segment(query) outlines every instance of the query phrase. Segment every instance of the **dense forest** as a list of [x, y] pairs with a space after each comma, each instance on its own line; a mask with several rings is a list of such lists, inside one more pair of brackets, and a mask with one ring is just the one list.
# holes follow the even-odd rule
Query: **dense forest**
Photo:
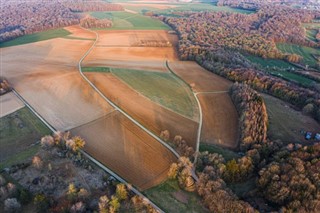
[[0, 23], [0, 42], [6, 41], [17, 37], [23, 35], [66, 26], [77, 24], [79, 24], [82, 17], [79, 12], [98, 11], [116, 11], [123, 10], [122, 6], [101, 1], [88, 1], [78, 0], [62, 1], [58, 0], [50, 1], [41, 0], [31, 1], [22, 1], [7, 1], [1, 2], [0, 12], [2, 20]]
[[179, 38], [178, 50], [181, 60], [195, 60], [201, 65], [207, 69], [231, 80], [237, 82], [244, 82], [259, 91], [267, 93], [284, 100], [302, 109], [308, 107], [308, 113], [320, 122], [320, 96], [318, 91], [314, 89], [300, 87], [300, 86], [270, 75], [262, 71], [255, 68], [250, 63], [243, 55], [243, 53], [248, 53], [268, 58], [275, 58], [288, 60], [290, 62], [299, 62], [301, 57], [294, 54], [284, 54], [279, 51], [276, 46], [276, 42], [287, 42], [316, 47], [319, 47], [319, 42], [310, 41], [305, 38], [305, 33], [302, 29], [302, 23], [309, 22], [314, 19], [320, 17], [320, 12], [318, 11], [295, 9], [279, 6], [279, 10], [275, 10], [269, 6], [262, 6], [256, 13], [248, 15], [222, 12], [185, 12], [183, 17], [159, 17], [177, 31]]

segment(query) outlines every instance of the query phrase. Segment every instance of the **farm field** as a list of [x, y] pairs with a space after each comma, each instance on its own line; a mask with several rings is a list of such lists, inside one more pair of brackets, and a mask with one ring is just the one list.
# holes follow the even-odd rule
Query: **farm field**
[[[85, 59], [82, 65], [87, 67], [96, 66], [102, 67], [101, 66], [132, 69], [167, 72], [165, 65], [165, 59], [174, 60], [178, 60], [177, 54], [173, 46], [177, 44], [177, 36], [170, 34], [166, 31], [158, 30], [160, 31], [148, 31], [150, 30], [142, 31], [99, 31], [99, 39], [96, 46]], [[155, 44], [167, 45], [168, 41], [171, 46], [167, 47], [155, 47]], [[142, 42], [147, 43], [151, 43], [151, 46], [142, 46]]]
[[169, 26], [158, 20], [153, 18], [144, 16], [139, 14], [135, 14], [127, 12], [122, 12], [124, 11], [118, 12], [119, 11], [115, 12], [92, 12], [91, 15], [96, 18], [100, 19], [104, 19], [106, 18], [112, 20], [113, 24], [114, 25], [110, 28], [106, 28], [105, 30], [130, 30], [128, 29], [137, 30], [169, 30], [170, 28]]
[[61, 130], [65, 130], [70, 129], [98, 118], [106, 114], [112, 108], [98, 95], [91, 88], [80, 76], [77, 69], [78, 61], [91, 44], [91, 41], [85, 41], [65, 39], [58, 38], [35, 43], [12, 47], [2, 49], [2, 62], [3, 74], [26, 101], [45, 119], [55, 128]]
[[258, 65], [263, 69], [269, 69], [273, 68], [284, 69], [295, 69], [297, 68], [293, 65], [283, 60], [273, 59], [265, 59], [261, 57], [247, 54], [245, 56], [249, 61]]
[[302, 56], [303, 58], [302, 62], [307, 65], [314, 67], [317, 65], [317, 60], [312, 56], [315, 55], [320, 55], [320, 50], [315, 48], [308, 47], [290, 44], [282, 43], [278, 43], [277, 46], [278, 49], [283, 52], [286, 53], [296, 54]]
[[273, 75], [286, 79], [290, 81], [292, 81], [300, 84], [304, 86], [309, 86], [315, 83], [314, 81], [310, 79], [305, 77], [291, 72], [283, 71], [271, 71], [270, 73]]
[[168, 170], [171, 164], [176, 160], [175, 156], [162, 145], [146, 133], [136, 126], [119, 112], [115, 111], [104, 117], [74, 129], [71, 132], [84, 138], [87, 142], [85, 147], [85, 151], [92, 155], [98, 160], [114, 171], [129, 182], [135, 185], [141, 190], [145, 190], [158, 184], [166, 179]]
[[152, 72], [139, 70], [127, 69], [120, 69], [112, 68], [111, 71], [114, 75], [126, 83], [135, 90], [142, 94], [151, 100], [175, 112], [194, 120], [198, 120], [198, 112], [199, 110], [195, 99], [190, 88], [185, 85], [181, 80], [170, 73]]
[[177, 7], [177, 5], [165, 4], [136, 4], [132, 3], [128, 2], [130, 3], [117, 3], [123, 6], [125, 8], [136, 12], [141, 13], [143, 14], [144, 12], [153, 11], [165, 10], [166, 9], [173, 8]]
[[308, 39], [312, 41], [317, 42], [316, 36], [318, 32], [316, 29], [310, 29], [306, 30], [306, 35], [307, 39]]
[[59, 38], [67, 36], [71, 34], [70, 32], [64, 29], [60, 28], [60, 29], [49, 30], [47, 31], [36, 33], [28, 35], [25, 35], [9, 41], [0, 43], [0, 48], [13, 46], [31, 43], [41, 41], [47, 40], [55, 38]]
[[210, 72], [203, 68], [195, 62], [191, 61], [170, 61], [168, 64], [169, 68], [175, 73], [179, 76], [191, 86], [194, 92], [201, 92], [224, 91], [228, 91], [228, 90], [232, 84], [233, 83], [223, 78]]
[[174, 16], [180, 16], [180, 14], [175, 14], [175, 12], [193, 11], [194, 12], [204, 11], [217, 12], [229, 12], [233, 13], [250, 14], [255, 12], [256, 11], [241, 9], [228, 7], [226, 6], [217, 6], [213, 4], [201, 3], [190, 3], [182, 4], [184, 3], [180, 3], [178, 4], [172, 4], [176, 7], [173, 7], [173, 8], [158, 10], [154, 12], [159, 15]]
[[320, 129], [320, 125], [313, 119], [308, 116], [304, 115], [299, 111], [293, 110], [295, 109], [290, 108], [288, 104], [278, 99], [268, 95], [264, 94], [263, 93], [263, 97], [265, 101], [267, 108], [269, 119], [268, 136], [272, 139], [279, 139], [283, 141], [288, 143], [297, 142], [307, 142], [304, 138], [304, 134], [300, 132], [301, 130], [305, 131], [318, 132]]
[[209, 210], [204, 208], [201, 203], [201, 198], [194, 193], [189, 192], [181, 190], [178, 185], [177, 181], [167, 180], [167, 181], [157, 186], [144, 191], [143, 193], [154, 202], [162, 209], [166, 212], [180, 212], [193, 213], [191, 212], [204, 213], [209, 212]]
[[234, 105], [228, 93], [214, 94], [215, 93], [205, 94], [201, 94], [201, 93], [197, 95], [201, 105], [203, 116], [203, 123], [201, 135], [201, 142], [207, 144], [213, 144], [232, 149], [236, 149], [238, 145], [239, 124], [238, 123], [238, 114]]
[[143, 125], [159, 136], [162, 130], [169, 130], [172, 141], [175, 135], [180, 135], [185, 138], [189, 145], [195, 148], [196, 146], [196, 139], [198, 124], [196, 121], [190, 119], [180, 115], [157, 104], [135, 91], [125, 83], [112, 74], [110, 73], [106, 73], [96, 72], [98, 73], [87, 72], [85, 74], [89, 79], [102, 93]]
[[94, 33], [88, 31], [82, 28], [78, 25], [73, 25], [75, 26], [70, 26], [63, 28], [66, 30], [71, 33], [71, 34], [63, 38], [69, 38], [67, 37], [76, 38], [87, 39], [91, 39], [95, 40], [95, 36], [96, 37]]
[[22, 101], [16, 96], [15, 95], [13, 92], [10, 92], [6, 94], [0, 96], [0, 118], [12, 113], [24, 107], [24, 105]]
[[18, 163], [24, 162], [24, 160], [31, 156], [38, 150], [38, 146], [31, 146], [35, 143], [40, 140], [42, 136], [50, 133], [50, 130], [27, 108], [25, 107], [1, 118], [0, 119], [0, 168]]

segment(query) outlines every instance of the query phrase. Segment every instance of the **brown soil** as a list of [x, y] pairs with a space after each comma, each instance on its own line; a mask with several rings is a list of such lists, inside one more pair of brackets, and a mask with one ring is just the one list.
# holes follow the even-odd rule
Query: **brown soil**
[[17, 97], [13, 94], [15, 93], [10, 92], [10, 93], [5, 94], [1, 96], [0, 97], [0, 118], [12, 113], [23, 107], [24, 107], [24, 105], [22, 101]]
[[196, 139], [198, 123], [175, 113], [156, 104], [138, 93], [132, 89], [113, 75], [109, 73], [86, 73], [86, 75], [90, 80], [100, 91], [123, 109], [142, 124], [156, 134], [159, 135], [161, 131], [166, 130], [170, 130], [171, 140], [176, 135], [180, 135], [185, 138], [189, 145], [195, 148], [196, 144]]
[[193, 90], [196, 92], [220, 91], [227, 91], [230, 87], [232, 84], [232, 82], [225, 79], [211, 72], [210, 72], [203, 68], [195, 62], [189, 61], [173, 61], [175, 62], [170, 61], [168, 64], [171, 69], [182, 78], [190, 85], [192, 85]]
[[113, 31], [98, 30], [99, 35], [99, 39], [96, 45], [98, 46], [115, 47], [129, 47], [140, 46], [141, 42], [147, 43], [151, 41], [154, 45], [154, 42], [163, 43], [169, 42], [170, 43], [174, 46], [176, 45], [178, 41], [178, 37], [177, 36], [173, 34], [169, 34], [168, 31], [164, 30], [111, 30]]
[[70, 32], [71, 33], [73, 33], [69, 36], [76, 37], [90, 39], [95, 39], [96, 37], [97, 36], [93, 33], [83, 29], [79, 26], [78, 25], [74, 25], [74, 26], [65, 27], [64, 29]]
[[201, 135], [201, 142], [209, 144], [215, 144], [224, 147], [234, 149], [238, 146], [238, 115], [236, 110], [231, 99], [228, 94], [224, 93], [222, 94], [198, 94], [198, 97], [201, 104], [203, 116], [203, 123]]
[[115, 111], [102, 118], [83, 126], [73, 129], [72, 133], [83, 137], [87, 142], [84, 150], [93, 155], [97, 159], [122, 177], [142, 190], [149, 188], [158, 184], [166, 179], [168, 170], [171, 164], [176, 160], [175, 156], [162, 145], [138, 127], [117, 111]]
[[[139, 30], [135, 31], [129, 30], [131, 31], [120, 30], [122, 31], [98, 31], [99, 35], [99, 39], [96, 46], [83, 62], [83, 66], [106, 66], [128, 68], [141, 69], [157, 71], [167, 71], [164, 63], [166, 59], [173, 60], [179, 60], [174, 47], [177, 42], [177, 35], [168, 34], [167, 31], [155, 31], [149, 30], [143, 31]], [[159, 42], [164, 45], [167, 42], [171, 43], [173, 47], [153, 47], [139, 46], [142, 41], [147, 43], [150, 42]]]
[[99, 97], [85, 81], [80, 76], [77, 69], [77, 65], [78, 61], [84, 53], [91, 45], [93, 41], [84, 41], [65, 39], [54, 39], [46, 41], [12, 47], [2, 49], [2, 63], [3, 73], [13, 86], [32, 107], [53, 126], [57, 129], [62, 130], [66, 130], [91, 121], [105, 115], [111, 108], [103, 99]]

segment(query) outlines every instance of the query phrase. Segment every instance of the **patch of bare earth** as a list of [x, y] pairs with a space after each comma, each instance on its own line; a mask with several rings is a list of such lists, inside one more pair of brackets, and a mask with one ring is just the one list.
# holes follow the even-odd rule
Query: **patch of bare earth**
[[238, 142], [238, 133], [239, 129], [238, 122], [238, 115], [235, 107], [231, 99], [227, 93], [223, 93], [221, 94], [198, 94], [199, 102], [200, 100], [203, 116], [203, 123], [201, 135], [201, 142], [209, 144], [213, 144], [228, 148], [234, 149], [237, 148]]
[[24, 105], [23, 103], [14, 93], [10, 92], [0, 96], [0, 118], [12, 113], [20, 109], [25, 106]]
[[128, 86], [116, 77], [110, 73], [85, 73], [90, 80], [104, 95], [110, 99], [143, 125], [156, 134], [159, 135], [162, 130], [169, 130], [171, 138], [172, 140], [175, 135], [181, 135], [187, 141], [190, 146], [195, 147], [198, 123], [171, 111], [153, 102], [140, 94]]
[[168, 170], [171, 164], [176, 160], [175, 156], [162, 145], [146, 133], [117, 111], [114, 111], [108, 115], [95, 121], [80, 127], [73, 129], [72, 133], [81, 136], [89, 142], [87, 144], [84, 150], [91, 154], [98, 160], [110, 168], [130, 183], [132, 183], [140, 189], [144, 190], [158, 184], [166, 179]]
[[97, 36], [93, 33], [86, 30], [82, 28], [78, 25], [73, 25], [75, 26], [70, 26], [63, 28], [66, 30], [70, 32], [72, 34], [69, 36], [75, 37], [89, 39], [95, 39], [96, 37]]

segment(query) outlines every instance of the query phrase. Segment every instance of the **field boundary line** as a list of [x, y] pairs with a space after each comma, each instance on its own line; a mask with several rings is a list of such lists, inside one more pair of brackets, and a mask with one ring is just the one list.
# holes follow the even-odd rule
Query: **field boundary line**
[[[187, 117], [187, 116], [173, 110], [165, 106], [164, 106], [160, 103], [158, 103], [154, 101], [153, 100], [142, 93], [135, 89], [130, 85], [122, 79], [121, 78], [117, 76], [111, 71], [110, 73], [116, 78], [120, 81], [125, 85], [128, 86], [128, 87], [139, 95], [145, 98], [155, 104], [168, 110], [169, 111], [179, 115], [179, 116], [183, 117], [187, 119], [195, 122], [197, 123], [199, 122], [193, 119], [194, 118]], [[170, 74], [170, 72], [166, 73], [164, 74]], [[163, 72], [158, 72], [161, 73]], [[148, 72], [147, 70], [146, 72]]]
[[201, 136], [202, 127], [203, 121], [203, 117], [201, 105], [196, 93], [193, 91], [191, 86], [182, 78], [178, 75], [169, 67], [169, 63], [168, 60], [165, 61], [167, 69], [174, 75], [187, 85], [189, 87], [197, 102], [199, 110], [199, 123], [197, 135], [196, 148], [196, 155], [193, 164], [195, 165], [197, 161], [199, 151]]
[[88, 78], [84, 75], [82, 71], [81, 64], [84, 59], [91, 51], [95, 46], [95, 45], [99, 38], [99, 36], [97, 32], [86, 29], [84, 29], [96, 34], [96, 39], [93, 44], [89, 49], [83, 56], [80, 60], [78, 64], [79, 70], [80, 75], [84, 78], [95, 91], [106, 101], [113, 107], [126, 117], [131, 121], [138, 126], [147, 133], [154, 138], [168, 149], [178, 158], [181, 156], [174, 150], [174, 149], [153, 133], [134, 119], [128, 114], [119, 107], [104, 95]]
[[[145, 201], [155, 208], [158, 212], [163, 213], [164, 213], [164, 211], [145, 196], [139, 191], [126, 181], [114, 172], [98, 161], [90, 155], [81, 149], [80, 150], [79, 152], [85, 156], [95, 164], [109, 174], [114, 177], [118, 180], [126, 185], [130, 191], [131, 191], [143, 198], [144, 202]], [[20, 94], [13, 89], [12, 90], [13, 92], [32, 112], [38, 118], [54, 133], [57, 133], [57, 130], [53, 127], [32, 108], [32, 106], [28, 104]]]

